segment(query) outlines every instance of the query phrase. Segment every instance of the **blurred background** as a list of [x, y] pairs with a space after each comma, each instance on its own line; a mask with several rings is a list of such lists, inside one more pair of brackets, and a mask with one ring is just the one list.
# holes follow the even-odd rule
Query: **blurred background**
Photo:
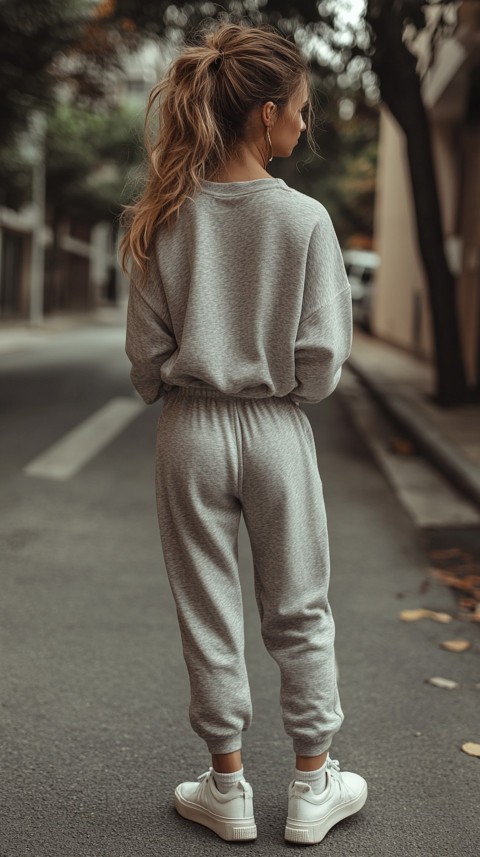
[[[240, 0], [173, 3], [148, 0], [0, 0], [0, 575], [0, 748], [1, 854], [25, 857], [116, 857], [197, 853], [199, 843], [221, 856], [225, 845], [206, 829], [193, 831], [172, 809], [171, 792], [178, 781], [198, 776], [209, 762], [188, 721], [188, 685], [171, 593], [166, 582], [154, 504], [155, 424], [162, 402], [146, 408], [132, 387], [124, 348], [128, 281], [118, 265], [119, 213], [140, 189], [143, 173], [143, 124], [148, 93], [201, 22], [210, 19], [272, 23], [297, 43], [309, 60], [318, 108], [315, 132], [322, 155], [312, 156], [303, 134], [291, 158], [272, 160], [270, 173], [323, 203], [333, 219], [350, 281], [355, 328], [352, 352], [333, 397], [308, 408], [328, 510], [332, 565], [331, 600], [336, 622], [340, 694], [346, 718], [331, 753], [369, 781], [370, 806], [329, 833], [329, 855], [473, 855], [478, 837], [479, 673], [480, 569], [480, 0]], [[289, 781], [292, 758], [278, 709], [278, 677], [260, 643], [248, 533], [242, 518], [239, 537], [239, 563], [244, 597], [246, 653], [256, 717], [245, 743], [245, 769], [258, 789], [259, 854], [283, 854], [284, 795], [277, 783]]]

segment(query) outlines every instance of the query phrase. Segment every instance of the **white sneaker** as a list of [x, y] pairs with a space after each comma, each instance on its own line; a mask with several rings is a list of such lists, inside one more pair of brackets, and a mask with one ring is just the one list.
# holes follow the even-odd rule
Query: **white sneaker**
[[331, 827], [343, 819], [359, 811], [363, 806], [367, 797], [367, 784], [362, 776], [349, 772], [340, 772], [339, 761], [328, 758], [326, 773], [326, 789], [321, 793], [316, 795], [308, 784], [293, 780], [289, 785], [288, 813], [285, 831], [285, 840], [301, 844], [309, 844], [321, 842]]
[[213, 775], [212, 767], [198, 778], [198, 782], [183, 782], [175, 789], [174, 796], [176, 810], [183, 817], [208, 827], [224, 840], [249, 840], [256, 839], [257, 833], [253, 810], [253, 790], [243, 777], [225, 794], [220, 792], [216, 787]]

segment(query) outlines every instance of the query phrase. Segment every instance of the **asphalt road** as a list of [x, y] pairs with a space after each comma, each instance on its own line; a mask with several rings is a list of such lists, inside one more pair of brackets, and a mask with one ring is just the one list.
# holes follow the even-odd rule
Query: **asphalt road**
[[[133, 397], [123, 345], [123, 328], [97, 326], [55, 335], [48, 343], [2, 356], [0, 372], [1, 547], [0, 600], [0, 857], [132, 857], [241, 853], [277, 856], [299, 848], [283, 842], [288, 783], [293, 772], [293, 754], [280, 717], [278, 669], [263, 648], [254, 598], [251, 553], [242, 518], [239, 547], [246, 625], [246, 649], [255, 719], [244, 739], [244, 773], [253, 786], [259, 836], [256, 842], [228, 845], [209, 831], [180, 818], [172, 807], [172, 792], [178, 782], [201, 775], [211, 761], [188, 721], [188, 686], [173, 601], [165, 575], [156, 520], [153, 477], [154, 433], [160, 405], [142, 408], [120, 432], [70, 478], [57, 480], [26, 474], [24, 467], [115, 397]], [[322, 843], [308, 852], [365, 857], [449, 857], [478, 854], [480, 761], [460, 751], [464, 741], [480, 741], [479, 627], [456, 620], [446, 626], [427, 620], [406, 625], [397, 618], [401, 609], [420, 606], [455, 611], [451, 591], [434, 583], [424, 586], [428, 566], [416, 531], [355, 432], [338, 392], [323, 404], [305, 408], [314, 429], [328, 512], [332, 567], [330, 598], [335, 619], [339, 688], [346, 720], [331, 749], [331, 756], [367, 778], [370, 796], [362, 812], [334, 827]], [[470, 638], [474, 647], [460, 656], [440, 649], [440, 641], [456, 637]], [[425, 683], [433, 675], [460, 681], [460, 688], [450, 692]]]

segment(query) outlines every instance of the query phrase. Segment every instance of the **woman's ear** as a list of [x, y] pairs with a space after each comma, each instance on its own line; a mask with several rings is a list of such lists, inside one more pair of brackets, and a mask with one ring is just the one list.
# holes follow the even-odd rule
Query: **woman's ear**
[[273, 102], [269, 101], [262, 106], [261, 114], [263, 121], [268, 125], [272, 120], [276, 121], [276, 117], [277, 107]]

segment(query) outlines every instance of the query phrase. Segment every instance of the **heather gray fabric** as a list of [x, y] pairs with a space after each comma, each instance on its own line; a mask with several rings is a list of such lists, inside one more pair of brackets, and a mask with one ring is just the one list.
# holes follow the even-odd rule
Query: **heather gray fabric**
[[175, 601], [191, 688], [190, 723], [212, 754], [233, 752], [242, 746], [242, 732], [249, 728], [253, 714], [244, 655], [243, 609], [238, 570], [238, 531], [242, 509], [253, 555], [256, 595], [266, 648], [279, 665], [281, 676], [281, 704], [286, 733], [292, 738], [294, 752], [303, 755], [318, 755], [328, 748], [344, 720], [336, 682], [334, 646], [335, 628], [328, 597], [330, 564], [326, 514], [313, 434], [307, 415], [289, 397], [254, 399], [228, 396], [214, 390], [176, 387], [167, 393], [157, 426], [156, 467], [156, 491], [158, 515], [164, 561]]
[[287, 186], [283, 180], [270, 178], [228, 183], [202, 182], [202, 190], [183, 204], [177, 225], [170, 232], [163, 228], [158, 231], [149, 262], [148, 281], [139, 288], [134, 277], [129, 292], [126, 352], [132, 364], [131, 380], [147, 405], [156, 401], [172, 386], [212, 387], [228, 394], [260, 398], [292, 394], [301, 403], [319, 402], [334, 390], [340, 379], [341, 367], [350, 353], [352, 341], [351, 292], [336, 235], [328, 213], [321, 203]]
[[132, 365], [131, 382], [148, 405], [165, 396], [157, 427], [156, 492], [159, 525], [165, 564], [176, 605], [191, 688], [191, 725], [213, 754], [238, 750], [253, 715], [243, 651], [244, 639], [237, 542], [241, 510], [249, 532], [254, 562], [256, 593], [266, 647], [280, 667], [284, 725], [298, 755], [317, 755], [328, 749], [343, 720], [335, 675], [334, 624], [327, 595], [330, 569], [326, 515], [311, 423], [298, 404], [319, 402], [335, 389], [352, 344], [351, 293], [338, 243], [328, 212], [319, 202], [287, 186], [280, 178], [219, 184], [203, 180], [202, 190], [184, 204], [173, 230], [158, 229], [149, 261], [147, 282], [142, 287], [134, 276], [130, 285], [125, 348]]

